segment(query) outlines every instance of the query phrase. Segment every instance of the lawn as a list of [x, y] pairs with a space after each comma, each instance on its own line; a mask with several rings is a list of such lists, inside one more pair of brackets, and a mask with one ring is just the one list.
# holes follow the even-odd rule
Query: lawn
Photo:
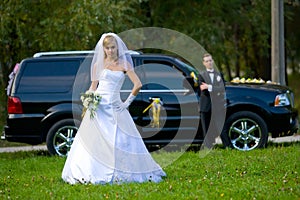
[[[0, 199], [299, 199], [300, 197], [300, 142], [287, 144], [271, 144], [268, 148], [256, 150], [248, 152], [242, 152], [234, 150], [224, 149], [218, 147], [206, 154], [202, 151], [188, 151], [184, 153], [177, 151], [171, 152], [153, 153], [152, 155], [163, 168], [168, 175], [161, 183], [134, 183], [119, 185], [71, 185], [64, 183], [60, 177], [65, 158], [49, 156], [47, 152], [39, 151], [8, 153], [0, 153]], [[171, 159], [173, 161], [165, 165]]]

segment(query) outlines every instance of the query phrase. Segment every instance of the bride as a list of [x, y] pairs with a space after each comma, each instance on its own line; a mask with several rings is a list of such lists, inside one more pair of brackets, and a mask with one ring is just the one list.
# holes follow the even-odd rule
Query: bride
[[[139, 91], [142, 85], [138, 77], [134, 71], [131, 56], [125, 53], [128, 49], [120, 37], [113, 33], [107, 33], [102, 35], [96, 46], [91, 66], [91, 85], [89, 90], [98, 92], [102, 97], [99, 105], [94, 117], [90, 118], [90, 111], [87, 110], [80, 126], [69, 153], [62, 172], [62, 179], [71, 184], [79, 183], [104, 184], [108, 183], [143, 182], [149, 181], [158, 182], [166, 175], [160, 166], [155, 162], [146, 148], [127, 108], [135, 98]], [[134, 84], [131, 93], [124, 103], [120, 98], [120, 90], [125, 78], [126, 74]]]

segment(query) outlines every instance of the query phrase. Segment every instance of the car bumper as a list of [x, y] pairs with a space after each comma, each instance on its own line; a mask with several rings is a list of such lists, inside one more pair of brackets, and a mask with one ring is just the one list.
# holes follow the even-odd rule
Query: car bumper
[[292, 131], [293, 133], [297, 133], [299, 129], [299, 122], [298, 117], [295, 121], [295, 125], [293, 127]]
[[269, 132], [271, 132], [272, 136], [273, 137], [277, 137], [288, 136], [292, 135], [298, 131], [299, 127], [298, 111], [296, 109], [286, 110], [283, 110], [283, 112], [279, 112], [273, 113], [271, 119], [272, 121], [269, 122]]
[[3, 133], [0, 139], [4, 139], [8, 141], [15, 142], [19, 142], [31, 144], [38, 144], [42, 142], [41, 133], [41, 128], [40, 123], [43, 116], [44, 115], [36, 114], [10, 114], [7, 119], [7, 123], [4, 127]]
[[6, 140], [5, 133], [3, 129], [3, 131], [0, 139], [2, 140]]

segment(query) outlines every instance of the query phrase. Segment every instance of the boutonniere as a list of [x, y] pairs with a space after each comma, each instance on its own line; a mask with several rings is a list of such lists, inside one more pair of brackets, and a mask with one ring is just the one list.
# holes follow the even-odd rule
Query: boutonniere
[[221, 80], [221, 78], [218, 74], [217, 79], [217, 81], [220, 82]]

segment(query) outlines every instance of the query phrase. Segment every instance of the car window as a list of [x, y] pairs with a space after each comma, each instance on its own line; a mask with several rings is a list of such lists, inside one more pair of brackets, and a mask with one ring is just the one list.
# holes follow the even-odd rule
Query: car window
[[163, 90], [167, 88], [173, 90], [177, 90], [186, 89], [183, 87], [183, 83], [185, 79], [185, 78], [181, 72], [173, 65], [170, 63], [148, 63], [143, 65], [143, 69], [145, 73], [145, 80], [147, 85], [147, 89], [152, 90]]
[[[155, 90], [186, 90], [183, 83], [186, 80], [179, 68], [172, 63], [167, 61], [159, 60], [143, 60], [143, 65], [135, 66], [135, 71], [139, 77], [143, 85], [142, 89]], [[129, 78], [126, 77], [121, 91], [130, 91], [133, 86]]]
[[48, 61], [43, 61], [35, 62], [35, 61], [24, 63], [25, 64], [20, 81], [18, 89], [18, 93], [61, 93], [71, 91], [72, 87], [77, 71], [80, 65], [80, 61], [76, 60], [55, 61], [51, 61], [47, 60]]

